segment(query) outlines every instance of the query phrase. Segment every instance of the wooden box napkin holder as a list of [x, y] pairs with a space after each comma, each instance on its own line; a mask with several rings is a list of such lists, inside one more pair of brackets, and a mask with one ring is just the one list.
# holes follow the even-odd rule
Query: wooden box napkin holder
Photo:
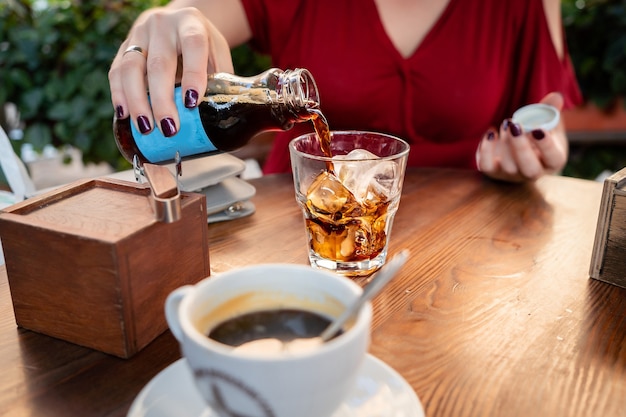
[[597, 226], [590, 269], [590, 276], [595, 279], [626, 288], [626, 168], [625, 168], [605, 179]]
[[16, 319], [18, 326], [124, 358], [131, 357], [167, 329], [164, 313], [164, 303], [168, 294], [179, 286], [195, 283], [209, 275], [209, 259], [206, 202], [205, 195], [193, 193], [178, 193], [179, 220], [166, 222], [153, 201], [160, 196], [149, 185], [105, 178], [78, 181], [62, 188], [27, 200], [0, 211], [0, 236], [4, 250], [10, 290]]

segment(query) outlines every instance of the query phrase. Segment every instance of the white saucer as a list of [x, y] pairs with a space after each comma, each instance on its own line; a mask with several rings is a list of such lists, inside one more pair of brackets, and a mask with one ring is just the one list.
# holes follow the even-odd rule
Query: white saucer
[[[359, 375], [356, 386], [344, 402], [332, 417], [425, 417], [423, 408], [413, 389], [396, 371], [374, 356], [368, 354]], [[180, 359], [159, 373], [146, 385], [135, 399], [126, 417], [219, 417], [209, 409], [197, 391], [185, 359]]]

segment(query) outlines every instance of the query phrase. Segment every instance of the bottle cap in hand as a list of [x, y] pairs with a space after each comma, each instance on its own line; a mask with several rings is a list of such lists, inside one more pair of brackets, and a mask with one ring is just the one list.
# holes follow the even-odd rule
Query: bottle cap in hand
[[513, 122], [521, 125], [524, 131], [529, 132], [536, 129], [541, 129], [545, 131], [551, 130], [558, 125], [560, 117], [560, 112], [554, 107], [550, 105], [539, 103], [532, 104], [522, 107], [515, 112], [512, 117]]

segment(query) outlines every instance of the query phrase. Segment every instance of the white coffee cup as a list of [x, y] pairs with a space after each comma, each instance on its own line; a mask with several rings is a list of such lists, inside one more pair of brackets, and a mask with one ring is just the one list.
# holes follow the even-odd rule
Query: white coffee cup
[[166, 300], [165, 313], [170, 329], [179, 342], [183, 353], [193, 373], [197, 388], [212, 410], [221, 416], [288, 417], [329, 417], [339, 407], [354, 385], [369, 345], [372, 308], [369, 303], [362, 308], [354, 322], [347, 326], [343, 333], [330, 341], [301, 351], [287, 352], [242, 352], [207, 337], [208, 332], [223, 321], [245, 313], [279, 308], [309, 310], [331, 318], [339, 316], [346, 306], [362, 293], [362, 288], [347, 278], [308, 266], [287, 264], [266, 264], [237, 269], [208, 278], [193, 286], [184, 286], [172, 292]]

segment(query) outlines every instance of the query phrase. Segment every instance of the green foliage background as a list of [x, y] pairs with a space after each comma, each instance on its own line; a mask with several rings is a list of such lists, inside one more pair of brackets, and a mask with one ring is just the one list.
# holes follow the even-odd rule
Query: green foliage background
[[595, 103], [598, 107], [609, 110], [614, 106], [626, 103], [622, 100], [626, 95], [626, 0], [562, 0], [563, 25], [566, 33], [569, 48], [580, 85], [586, 99]]

